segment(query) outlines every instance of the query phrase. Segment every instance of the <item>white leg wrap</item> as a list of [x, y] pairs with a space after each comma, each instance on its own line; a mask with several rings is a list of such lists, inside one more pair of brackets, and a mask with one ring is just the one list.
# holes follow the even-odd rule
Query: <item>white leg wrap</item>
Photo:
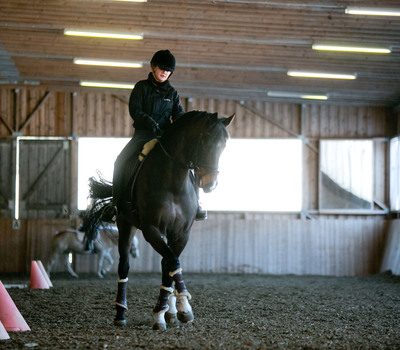
[[166, 287], [162, 285], [160, 285], [160, 289], [166, 290], [167, 291], [172, 294], [174, 291], [175, 290], [171, 287]]
[[182, 297], [187, 297], [188, 300], [191, 300], [192, 298], [191, 294], [189, 292], [185, 292], [179, 293], [175, 290], [175, 296], [179, 297], [177, 298]]
[[177, 312], [176, 303], [176, 298], [172, 293], [171, 296], [169, 298], [168, 303], [169, 309], [169, 313], [174, 314], [178, 313]]
[[177, 269], [174, 271], [169, 272], [169, 276], [172, 277], [176, 274], [182, 272], [182, 268], [178, 268], [180, 269]]
[[119, 283], [123, 283], [128, 281], [128, 278], [124, 278], [126, 279], [118, 279], [117, 282]]
[[[177, 295], [178, 301], [177, 305], [177, 309], [179, 312], [186, 313], [191, 313], [192, 311], [191, 305], [189, 303], [189, 296], [191, 298], [190, 294], [188, 293], [181, 293]], [[187, 294], [189, 294], [190, 295], [188, 296]]]
[[166, 308], [156, 313], [153, 313], [154, 317], [154, 322], [157, 324], [166, 324], [164, 315], [168, 310], [168, 304]]

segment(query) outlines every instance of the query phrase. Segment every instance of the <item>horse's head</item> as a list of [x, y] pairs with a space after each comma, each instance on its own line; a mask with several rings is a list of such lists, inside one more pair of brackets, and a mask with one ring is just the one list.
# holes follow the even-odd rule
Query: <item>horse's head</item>
[[[161, 140], [160, 145], [166, 155], [173, 161], [186, 168], [193, 169], [199, 180], [199, 186], [206, 192], [210, 192], [216, 187], [218, 173], [219, 159], [226, 145], [229, 135], [226, 129], [233, 119], [234, 115], [228, 117], [218, 118], [217, 112], [213, 114], [202, 111], [191, 111], [186, 113], [171, 125], [169, 129], [165, 131]], [[171, 151], [172, 148], [176, 148]]]
[[218, 176], [219, 160], [222, 153], [226, 146], [226, 142], [229, 137], [226, 127], [230, 124], [234, 117], [234, 115], [230, 116], [231, 117], [218, 118], [217, 114], [212, 114], [204, 129], [200, 134], [198, 138], [198, 146], [195, 150], [197, 153], [194, 158], [196, 159], [194, 166], [195, 173], [199, 179], [199, 186], [206, 193], [210, 192], [215, 189], [218, 183]]

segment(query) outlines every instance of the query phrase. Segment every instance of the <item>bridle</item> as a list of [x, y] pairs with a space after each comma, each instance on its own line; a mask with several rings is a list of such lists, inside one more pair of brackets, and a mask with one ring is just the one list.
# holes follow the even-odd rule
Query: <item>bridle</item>
[[197, 176], [200, 183], [202, 178], [208, 175], [213, 176], [211, 177], [215, 177], [219, 174], [218, 166], [209, 165], [200, 163], [198, 159], [198, 155], [200, 152], [200, 145], [202, 144], [204, 133], [200, 133], [195, 144], [192, 151], [190, 152], [192, 157], [194, 156], [194, 160], [190, 159], [184, 162], [177, 161], [166, 149], [162, 144], [161, 140], [158, 140], [158, 143], [161, 149], [167, 158], [174, 163], [179, 165], [184, 168], [188, 169], [192, 169]]

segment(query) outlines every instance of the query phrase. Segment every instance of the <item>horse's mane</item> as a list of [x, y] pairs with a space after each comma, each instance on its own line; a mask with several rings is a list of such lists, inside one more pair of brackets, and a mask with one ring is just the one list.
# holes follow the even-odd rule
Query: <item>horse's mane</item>
[[166, 139], [172, 134], [178, 130], [188, 127], [189, 124], [193, 124], [201, 120], [204, 120], [204, 127], [210, 127], [217, 124], [218, 114], [216, 113], [211, 113], [204, 111], [193, 110], [185, 113], [171, 124], [165, 129], [163, 134], [162, 139]]

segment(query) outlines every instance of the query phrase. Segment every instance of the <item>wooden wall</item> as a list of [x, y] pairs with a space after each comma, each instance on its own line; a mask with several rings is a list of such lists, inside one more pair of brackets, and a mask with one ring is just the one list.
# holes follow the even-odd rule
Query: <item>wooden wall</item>
[[[388, 229], [391, 218], [386, 215], [324, 215], [318, 212], [318, 141], [323, 138], [373, 138], [375, 146], [375, 198], [388, 206], [388, 139], [399, 126], [399, 113], [378, 107], [333, 106], [322, 104], [292, 104], [189, 98], [184, 98], [182, 102], [187, 110], [198, 109], [228, 115], [235, 113], [236, 117], [229, 130], [232, 138], [301, 138], [305, 143], [303, 155], [303, 214], [269, 213], [211, 213], [207, 222], [195, 224], [190, 242], [182, 257], [186, 271], [199, 272], [244, 272], [285, 274], [362, 275], [380, 271]], [[11, 141], [16, 135], [65, 137], [98, 136], [130, 137], [133, 133], [132, 121], [128, 112], [127, 104], [129, 93], [116, 93], [48, 90], [41, 88], [27, 88], [13, 89], [0, 87], [0, 141]], [[59, 218], [37, 219], [22, 219], [20, 230], [13, 230], [11, 216], [5, 210], [0, 212], [0, 272], [28, 272], [32, 258], [47, 261], [50, 245], [50, 237], [58, 230], [68, 227], [76, 227], [76, 143], [72, 143], [71, 151], [70, 210]], [[131, 264], [134, 271], [159, 271], [160, 259], [143, 240], [139, 232], [141, 258]], [[12, 157], [0, 149], [0, 183], [3, 187], [12, 186]], [[80, 257], [75, 260], [77, 271], [96, 271], [96, 258]], [[0, 205], [7, 205], [3, 198]]]
[[[221, 219], [216, 215], [211, 215], [207, 221], [194, 223], [189, 242], [181, 257], [182, 266], [185, 272], [208, 273], [242, 273], [318, 275], [335, 276], [359, 276], [377, 273], [383, 270], [391, 270], [399, 274], [399, 221], [379, 220], [372, 218], [361, 220], [356, 219], [342, 220], [303, 220], [299, 219], [289, 220], [280, 219], [260, 220], [233, 220]], [[74, 222], [69, 220], [52, 220], [38, 219], [22, 220], [21, 230], [12, 230], [12, 219], [0, 219], [0, 273], [28, 272], [31, 260], [40, 260], [46, 265], [49, 257], [51, 238], [55, 232], [74, 226]], [[161, 257], [145, 242], [140, 231], [137, 233], [140, 255], [138, 259], [131, 259], [131, 272], [159, 272]], [[97, 271], [98, 256], [75, 256], [74, 267], [77, 273]], [[119, 259], [116, 246], [112, 253], [116, 263]], [[67, 271], [60, 263], [53, 271]], [[117, 273], [117, 262], [110, 272]]]
[[[384, 107], [342, 106], [319, 104], [304, 104], [304, 105], [264, 102], [254, 102], [193, 98], [186, 98], [181, 100], [187, 110], [203, 110], [228, 115], [235, 113], [236, 117], [230, 131], [231, 137], [242, 138], [262, 138], [269, 137], [278, 138], [302, 136], [312, 141], [324, 138], [357, 138], [388, 137], [393, 131], [395, 117]], [[13, 132], [18, 132], [25, 136], [99, 136], [128, 137], [133, 134], [132, 120], [129, 115], [127, 104], [130, 93], [120, 94], [81, 91], [71, 92], [52, 90], [20, 88], [18, 89], [0, 88], [0, 138], [11, 137]]]
[[388, 230], [386, 237], [384, 253], [381, 269], [382, 272], [386, 271], [390, 271], [396, 275], [400, 275], [400, 220], [390, 220]]

